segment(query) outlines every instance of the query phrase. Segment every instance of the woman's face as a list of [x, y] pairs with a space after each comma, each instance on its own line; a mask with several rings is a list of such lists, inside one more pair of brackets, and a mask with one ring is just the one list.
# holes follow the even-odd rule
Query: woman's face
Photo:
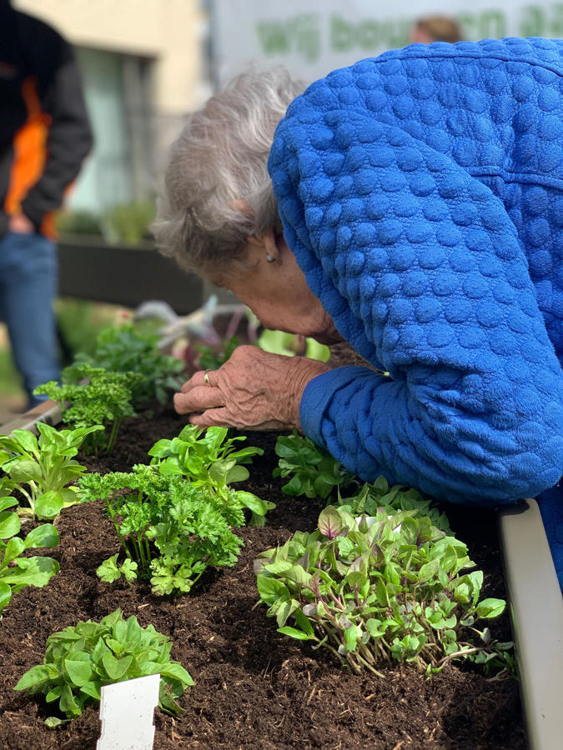
[[[297, 263], [295, 257], [282, 238], [276, 238], [272, 231], [258, 237], [249, 238], [243, 258], [246, 267], [233, 269], [227, 274], [209, 274], [208, 278], [213, 283], [233, 292], [240, 301], [249, 307], [265, 328], [310, 336], [322, 343], [331, 344], [342, 340], [335, 328], [333, 322], [307, 285], [304, 275]], [[268, 255], [274, 261], [268, 262]]]

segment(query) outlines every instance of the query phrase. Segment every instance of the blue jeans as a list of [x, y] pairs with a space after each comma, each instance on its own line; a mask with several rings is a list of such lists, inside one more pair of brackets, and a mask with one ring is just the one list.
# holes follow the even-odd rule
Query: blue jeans
[[7, 325], [15, 364], [22, 377], [30, 408], [46, 397], [34, 397], [31, 392], [37, 386], [51, 380], [58, 380], [60, 375], [57, 349], [56, 328], [53, 304], [57, 289], [57, 278], [58, 270], [56, 245], [39, 233], [25, 234], [9, 232], [0, 237], [0, 317]]

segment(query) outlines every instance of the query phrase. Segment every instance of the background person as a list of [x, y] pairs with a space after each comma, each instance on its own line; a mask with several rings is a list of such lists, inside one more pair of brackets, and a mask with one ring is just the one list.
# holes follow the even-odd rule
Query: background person
[[78, 72], [69, 46], [56, 31], [41, 21], [14, 10], [7, 0], [0, 0], [0, 316], [7, 324], [15, 364], [22, 376], [31, 408], [38, 400], [31, 395], [36, 386], [59, 377], [55, 321], [52, 307], [57, 287], [57, 264], [53, 213], [61, 206], [65, 189], [78, 174], [83, 159], [91, 149], [92, 140]]
[[451, 44], [464, 40], [461, 31], [456, 21], [452, 18], [441, 16], [432, 16], [418, 20], [410, 33], [410, 43], [418, 43], [429, 44], [435, 42], [446, 42]]
[[175, 397], [176, 410], [200, 426], [222, 425], [253, 429], [299, 428], [365, 482], [383, 474], [390, 483], [405, 483], [441, 500], [494, 507], [537, 495], [558, 572], [563, 582], [563, 353], [563, 128], [563, 99], [559, 86], [563, 70], [563, 41], [510, 39], [457, 44], [445, 54], [441, 46], [407, 47], [332, 73], [295, 98], [276, 131], [276, 125], [299, 88], [283, 73], [247, 74], [193, 115], [172, 151], [155, 233], [161, 248], [183, 265], [230, 289], [252, 309], [264, 326], [312, 336], [325, 344], [343, 337], [367, 361], [388, 377], [363, 367], [341, 367], [328, 372], [322, 363], [268, 354], [252, 347], [240, 347], [218, 371], [196, 374]]

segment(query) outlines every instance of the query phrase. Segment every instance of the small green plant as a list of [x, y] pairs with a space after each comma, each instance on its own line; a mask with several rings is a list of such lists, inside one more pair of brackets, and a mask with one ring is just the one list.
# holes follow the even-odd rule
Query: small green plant
[[225, 504], [234, 503], [251, 511], [250, 525], [264, 526], [267, 511], [275, 507], [274, 503], [262, 500], [252, 493], [231, 489], [230, 484], [248, 480], [249, 472], [242, 464], [249, 464], [253, 455], [263, 455], [263, 450], [256, 447], [247, 447], [236, 450], [236, 443], [247, 439], [243, 436], [228, 438], [228, 428], [210, 427], [204, 432], [201, 428], [188, 424], [174, 440], [159, 440], [149, 451], [151, 462], [162, 475], [181, 475], [187, 478], [195, 487], [199, 487], [216, 496]]
[[63, 422], [74, 428], [89, 428], [95, 425], [102, 425], [107, 429], [102, 432], [94, 432], [84, 444], [83, 450], [98, 455], [101, 451], [111, 455], [116, 442], [120, 426], [124, 418], [136, 416], [132, 403], [134, 389], [143, 379], [142, 375], [134, 372], [122, 373], [109, 371], [85, 363], [72, 366], [63, 370], [62, 377], [63, 385], [59, 386], [54, 380], [35, 389], [34, 394], [39, 395], [44, 394], [58, 403], [61, 409]]
[[[124, 621], [120, 608], [97, 623], [90, 620], [81, 622], [48, 636], [43, 664], [32, 668], [24, 674], [15, 687], [16, 691], [23, 691], [29, 695], [45, 695], [47, 703], [58, 702], [60, 710], [68, 720], [78, 717], [87, 706], [99, 704], [102, 686], [154, 674], [160, 674], [159, 706], [163, 711], [176, 716], [183, 711], [175, 699], [182, 695], [186, 687], [194, 684], [192, 678], [180, 663], [170, 659], [171, 644], [168, 638], [155, 630], [152, 625], [142, 628], [134, 615]], [[56, 726], [63, 721], [57, 717], [49, 717], [45, 722], [50, 726]]]
[[384, 508], [390, 513], [400, 510], [416, 510], [418, 515], [429, 517], [435, 526], [445, 531], [451, 531], [446, 516], [432, 499], [424, 497], [414, 489], [401, 485], [389, 486], [387, 480], [382, 476], [372, 483], [362, 483], [327, 452], [317, 446], [309, 439], [299, 435], [295, 430], [292, 435], [278, 437], [275, 450], [279, 458], [278, 466], [273, 473], [274, 477], [290, 478], [289, 482], [282, 487], [284, 493], [293, 496], [319, 497], [335, 505], [344, 507], [353, 515], [374, 514], [378, 508]]
[[7, 509], [17, 506], [17, 499], [4, 496], [0, 498], [0, 614], [5, 606], [10, 602], [12, 595], [29, 585], [44, 587], [59, 570], [59, 564], [56, 560], [43, 556], [21, 558], [19, 557], [25, 550], [46, 547], [55, 547], [59, 541], [58, 531], [50, 524], [44, 524], [37, 527], [27, 534], [25, 539], [16, 535], [20, 532], [21, 524], [19, 516], [14, 512]]
[[280, 476], [285, 479], [291, 477], [290, 481], [281, 488], [286, 495], [297, 496], [304, 495], [309, 498], [319, 497], [326, 500], [337, 487], [339, 491], [353, 484], [357, 486], [356, 478], [328, 453], [317, 446], [309, 438], [303, 437], [294, 430], [291, 436], [279, 436], [277, 440], [275, 450], [280, 460], [278, 466], [274, 471], [274, 477]]
[[[509, 653], [512, 644], [494, 642], [487, 627], [482, 633], [472, 626], [477, 620], [497, 617], [505, 609], [505, 601], [496, 599], [479, 600], [483, 577], [482, 571], [462, 572], [474, 567], [463, 543], [435, 527], [427, 517], [417, 517], [416, 511], [401, 511], [390, 515], [382, 508], [371, 518], [356, 518], [343, 508], [328, 506], [320, 515], [317, 530], [311, 534], [297, 532], [284, 546], [263, 552], [256, 561], [257, 583], [261, 601], [268, 605], [268, 615], [276, 617], [280, 632], [296, 639], [311, 641], [330, 650], [355, 673], [367, 669], [381, 676], [378, 667], [393, 662], [412, 662], [430, 673], [440, 669], [451, 659], [468, 659], [484, 664], [488, 671], [510, 668], [514, 664]], [[286, 625], [291, 617], [295, 625]]]
[[359, 487], [353, 495], [342, 498], [339, 493], [337, 505], [347, 510], [354, 516], [366, 515], [370, 516], [375, 515], [378, 509], [382, 508], [389, 514], [402, 510], [410, 510], [415, 511], [417, 516], [427, 516], [435, 527], [448, 533], [452, 533], [446, 514], [442, 512], [434, 500], [423, 497], [417, 490], [401, 485], [395, 485], [390, 487], [386, 479], [381, 476], [373, 483], [366, 483]]
[[237, 336], [232, 336], [226, 341], [221, 343], [219, 348], [212, 346], [198, 345], [194, 345], [193, 348], [198, 354], [198, 366], [203, 369], [217, 369], [227, 362], [230, 358], [234, 351], [239, 345], [239, 340]]
[[164, 404], [168, 399], [170, 390], [180, 390], [185, 378], [179, 376], [183, 369], [183, 363], [175, 358], [161, 353], [158, 349], [157, 344], [159, 337], [157, 333], [139, 332], [132, 324], [107, 328], [98, 335], [96, 351], [92, 357], [78, 354], [76, 364], [87, 363], [94, 367], [101, 368], [114, 372], [135, 373], [144, 376], [132, 387], [134, 408], [138, 408], [155, 399]]
[[235, 564], [243, 542], [230, 529], [230, 525], [241, 526], [245, 521], [238, 502], [234, 501], [227, 505], [224, 500], [186, 481], [181, 475], [161, 475], [153, 466], [135, 465], [130, 473], [115, 472], [104, 475], [88, 474], [79, 480], [81, 498], [86, 502], [100, 498], [104, 501], [122, 545], [122, 549], [129, 561], [119, 567], [116, 555], [104, 562], [97, 572], [103, 580], [110, 582], [122, 576], [128, 581], [138, 578], [150, 580], [153, 592], [158, 595], [187, 593], [210, 566], [231, 566]]
[[150, 227], [155, 215], [155, 200], [148, 199], [125, 204], [117, 205], [111, 208], [102, 218], [103, 230], [107, 240], [111, 242], [121, 242], [134, 246], [151, 237]]
[[75, 488], [66, 486], [85, 472], [86, 468], [73, 459], [87, 436], [103, 429], [101, 425], [82, 427], [72, 430], [59, 430], [38, 421], [37, 426], [39, 434], [38, 438], [29, 430], [14, 430], [11, 436], [0, 435], [0, 468], [9, 476], [9, 480], [4, 479], [3, 484], [11, 491], [17, 489], [27, 500], [30, 508], [20, 508], [17, 513], [37, 518], [51, 520], [57, 517], [63, 508], [72, 506], [78, 502]]

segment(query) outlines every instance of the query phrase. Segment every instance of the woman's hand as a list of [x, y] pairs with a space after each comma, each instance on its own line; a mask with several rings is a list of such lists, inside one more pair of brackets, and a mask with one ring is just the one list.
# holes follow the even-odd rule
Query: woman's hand
[[174, 397], [175, 410], [180, 414], [193, 414], [189, 422], [202, 427], [222, 426], [260, 430], [284, 430], [299, 427], [299, 406], [304, 389], [309, 381], [329, 369], [324, 363], [302, 357], [288, 357], [267, 353], [254, 346], [241, 346], [236, 349], [230, 359], [218, 370], [208, 371], [209, 386], [205, 383], [205, 372], [197, 372]]

